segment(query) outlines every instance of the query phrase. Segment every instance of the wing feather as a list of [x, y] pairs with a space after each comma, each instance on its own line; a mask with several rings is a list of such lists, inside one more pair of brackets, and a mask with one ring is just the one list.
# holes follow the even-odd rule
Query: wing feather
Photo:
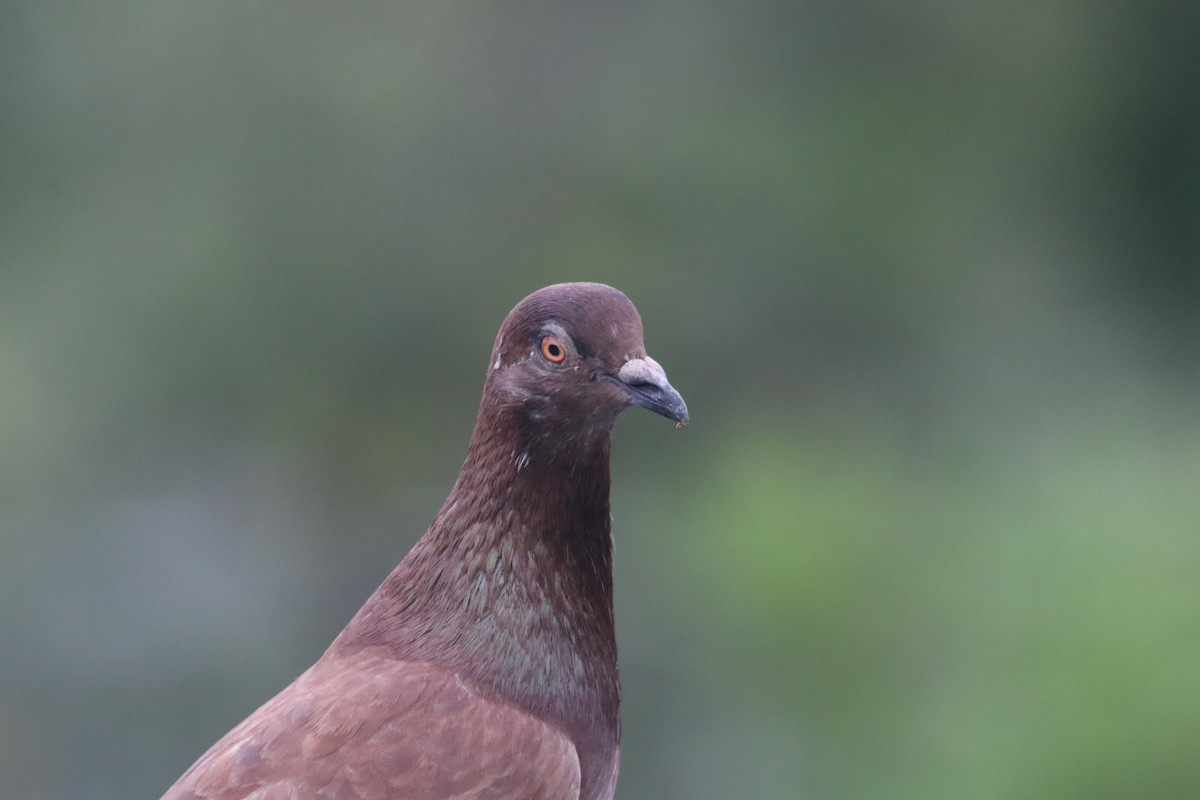
[[481, 697], [454, 675], [429, 664], [397, 661], [385, 652], [366, 649], [347, 656], [324, 659], [216, 743], [164, 796], [164, 800], [375, 800], [451, 798], [465, 800], [578, 800], [581, 768], [575, 747], [562, 731], [511, 706]]

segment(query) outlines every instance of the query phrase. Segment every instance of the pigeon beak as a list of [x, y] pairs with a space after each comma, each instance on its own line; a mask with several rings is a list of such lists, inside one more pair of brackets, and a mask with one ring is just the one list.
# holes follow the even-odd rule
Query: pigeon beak
[[682, 397], [670, 384], [662, 367], [650, 357], [630, 359], [621, 368], [615, 376], [605, 376], [610, 380], [625, 389], [633, 405], [640, 406], [677, 422], [677, 427], [681, 427], [689, 422], [689, 416], [686, 404]]

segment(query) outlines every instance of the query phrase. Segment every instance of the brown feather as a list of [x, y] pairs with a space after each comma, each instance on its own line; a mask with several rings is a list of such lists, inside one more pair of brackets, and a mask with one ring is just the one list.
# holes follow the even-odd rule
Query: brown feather
[[213, 746], [165, 796], [171, 800], [229, 800], [266, 797], [327, 798], [331, 800], [363, 800], [405, 798], [474, 798], [494, 800], [578, 797], [580, 777], [578, 756], [570, 740], [559, 730], [507, 705], [482, 698], [454, 675], [429, 664], [398, 661], [384, 648], [367, 648], [346, 656], [323, 659]]

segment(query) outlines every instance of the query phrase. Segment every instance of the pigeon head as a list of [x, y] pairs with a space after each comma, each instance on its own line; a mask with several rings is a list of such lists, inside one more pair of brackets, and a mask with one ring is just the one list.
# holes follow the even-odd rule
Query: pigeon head
[[634, 305], [623, 293], [606, 285], [594, 283], [561, 283], [538, 290], [521, 301], [506, 317], [493, 348], [484, 398], [520, 420], [524, 428], [555, 430], [565, 426], [577, 434], [602, 433], [609, 431], [618, 413], [629, 406], [640, 406], [684, 425], [689, 419], [685, 401], [669, 383], [662, 367], [646, 354], [641, 319]]

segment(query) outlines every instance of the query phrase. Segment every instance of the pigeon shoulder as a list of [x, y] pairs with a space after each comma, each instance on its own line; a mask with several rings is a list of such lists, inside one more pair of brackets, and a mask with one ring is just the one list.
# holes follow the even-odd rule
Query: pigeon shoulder
[[427, 663], [397, 660], [386, 648], [367, 648], [323, 659], [215, 744], [166, 794], [163, 800], [270, 800], [277, 798], [323, 797], [332, 800], [369, 800], [402, 797], [452, 797], [466, 800], [576, 800], [580, 790], [580, 765], [575, 746], [561, 730], [508, 704], [481, 696], [454, 674]]

